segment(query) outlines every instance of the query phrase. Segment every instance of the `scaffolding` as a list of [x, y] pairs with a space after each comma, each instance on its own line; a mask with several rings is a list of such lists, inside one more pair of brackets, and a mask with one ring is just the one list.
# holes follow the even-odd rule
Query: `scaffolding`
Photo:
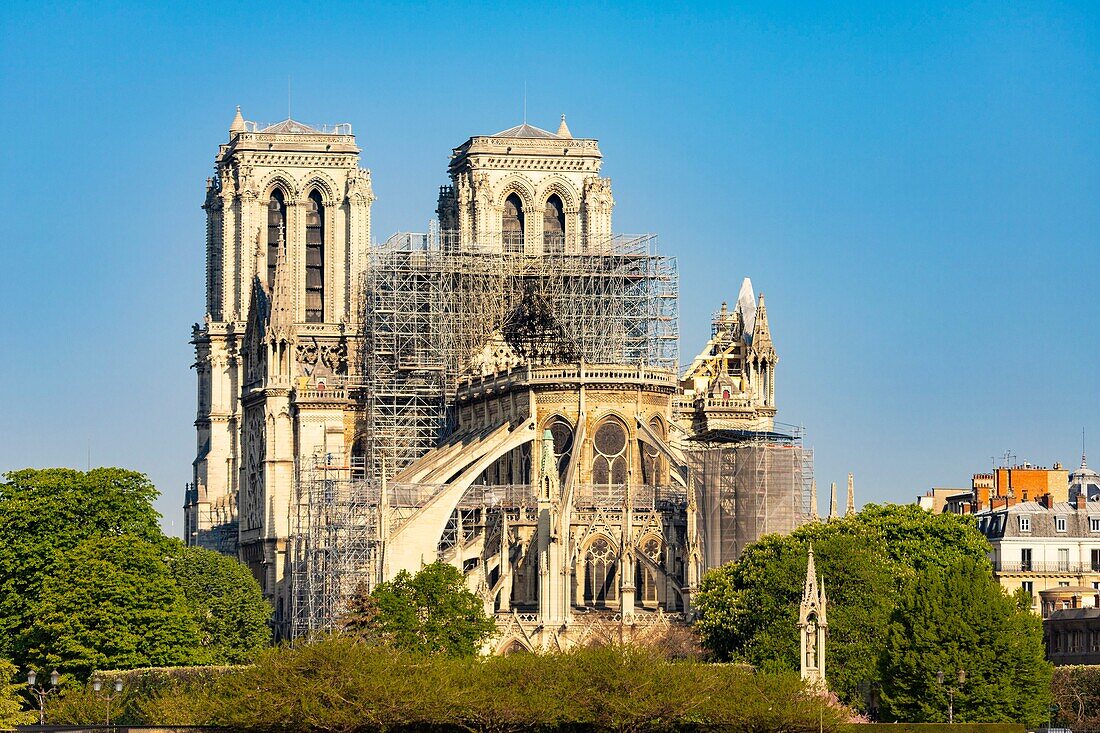
[[[678, 364], [678, 277], [675, 259], [658, 255], [655, 235], [615, 235], [602, 242], [587, 242], [583, 252], [534, 255], [502, 252], [460, 241], [458, 233], [434, 230], [426, 234], [397, 234], [372, 250], [361, 282], [359, 355], [346, 382], [349, 396], [358, 404], [351, 464], [343, 465], [344, 456], [319, 456], [298, 472], [296, 525], [292, 533], [292, 609], [289, 633], [295, 637], [334, 627], [343, 613], [343, 602], [358, 589], [371, 587], [382, 578], [383, 540], [441, 487], [387, 483], [390, 478], [436, 446], [452, 427], [454, 392], [460, 377], [476, 372], [487, 348], [508, 350], [528, 363], [569, 359], [591, 363], [636, 365], [675, 370]], [[530, 487], [474, 489], [465, 503], [522, 512], [530, 501]], [[443, 545], [460, 542], [463, 524], [457, 521], [446, 530]]]
[[[457, 233], [433, 231], [426, 234], [398, 233], [372, 252], [363, 290], [364, 333], [362, 362], [366, 407], [361, 426], [367, 465], [373, 475], [395, 474], [435, 446], [450, 427], [448, 412], [458, 378], [475, 368], [474, 361], [495, 339], [509, 346], [524, 357], [565, 354], [590, 363], [643, 365], [675, 370], [678, 364], [678, 278], [675, 259], [657, 254], [655, 235], [615, 235], [582, 253], [512, 254], [459, 243]], [[533, 315], [542, 319], [532, 327]]]
[[292, 590], [291, 637], [297, 638], [315, 631], [332, 627], [344, 613], [343, 603], [358, 590], [372, 585], [381, 568], [381, 544], [384, 508], [379, 483], [366, 475], [360, 459], [345, 464], [342, 456], [319, 455], [312, 457], [310, 465], [299, 473], [299, 490], [296, 519], [298, 530], [292, 541]]
[[734, 442], [709, 441], [688, 447], [685, 454], [696, 477], [705, 519], [704, 530], [707, 566], [714, 567], [737, 559], [746, 546], [771, 533], [788, 534], [810, 519], [810, 497], [813, 478], [813, 451], [803, 447], [801, 431], [795, 428], [785, 440], [776, 440], [777, 432], [743, 437]]

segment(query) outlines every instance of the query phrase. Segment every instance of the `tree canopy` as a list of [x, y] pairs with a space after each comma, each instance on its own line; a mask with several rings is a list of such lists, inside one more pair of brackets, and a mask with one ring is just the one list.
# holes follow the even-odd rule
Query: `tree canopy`
[[351, 602], [351, 612], [345, 620], [345, 628], [365, 637], [406, 651], [453, 656], [471, 656], [477, 654], [482, 644], [495, 630], [495, 621], [485, 613], [483, 602], [466, 587], [464, 577], [458, 569], [444, 562], [436, 562], [423, 568], [414, 575], [402, 570], [393, 580], [377, 585], [368, 596], [361, 594]]
[[166, 561], [169, 572], [182, 593], [190, 613], [198, 628], [201, 649], [212, 662], [220, 664], [235, 664], [247, 662], [255, 652], [269, 644], [271, 634], [268, 624], [272, 608], [263, 597], [260, 587], [246, 566], [234, 559], [203, 548], [187, 547], [178, 541], [172, 541]]
[[[918, 576], [903, 592], [891, 618], [881, 659], [883, 668], [882, 700], [884, 711], [891, 718], [917, 722], [941, 722], [946, 720], [950, 694], [953, 698], [954, 718], [960, 722], [1023, 722], [1034, 727], [1045, 720], [1050, 697], [1051, 667], [1043, 658], [1042, 622], [1021, 602], [1007, 596], [983, 564], [966, 559], [948, 568], [934, 567]], [[942, 671], [943, 683], [936, 677]]]
[[25, 685], [22, 681], [17, 679], [19, 672], [15, 665], [6, 660], [0, 659], [0, 730], [10, 730], [19, 725], [26, 725], [37, 722], [37, 717], [33, 712], [23, 711], [23, 705]]
[[210, 661], [200, 648], [199, 629], [181, 589], [175, 583], [163, 559], [163, 550], [154, 544], [127, 535], [86, 540], [59, 559], [54, 572], [43, 581], [33, 623], [26, 635], [25, 649], [30, 658], [86, 678], [94, 669], [184, 665]]
[[99, 468], [88, 472], [66, 469], [26, 469], [5, 474], [6, 481], [0, 483], [0, 654], [21, 662], [19, 651], [14, 647], [21, 631], [31, 626], [33, 615], [32, 602], [39, 596], [41, 585], [51, 572], [59, 558], [85, 540], [96, 537], [124, 534], [153, 542], [163, 536], [158, 524], [159, 516], [152, 503], [158, 493], [147, 477], [140, 473], [114, 468]]
[[[695, 601], [701, 616], [698, 625], [705, 647], [719, 659], [744, 661], [766, 669], [799, 669], [797, 619], [809, 544], [813, 545], [818, 573], [823, 577], [828, 599], [829, 643], [826, 663], [829, 686], [842, 700], [864, 711], [874, 706], [875, 692], [903, 684], [906, 667], [886, 664], [888, 633], [916, 611], [900, 601], [922, 583], [969, 569], [951, 582], [969, 587], [967, 598], [1001, 598], [1004, 602], [993, 606], [1006, 611], [998, 628], [1016, 627], [1021, 646], [1013, 650], [1015, 683], [1032, 690], [1035, 676], [1044, 674], [1041, 637], [1034, 634], [1036, 620], [1027, 611], [1017, 611], [992, 579], [987, 543], [971, 517], [930, 514], [915, 505], [870, 505], [851, 517], [804, 525], [787, 537], [770, 535], [747, 547], [739, 560], [706, 573]], [[900, 697], [881, 711], [886, 715], [900, 715], [903, 709]], [[947, 635], [963, 619], [940, 620]], [[1040, 706], [1045, 698], [1041, 689], [1034, 692]], [[894, 632], [895, 648], [901, 649], [902, 639]]]
[[251, 574], [235, 560], [204, 549], [190, 548], [162, 534], [152, 503], [158, 492], [143, 474], [114, 468], [101, 468], [86, 472], [65, 469], [25, 470], [8, 473], [0, 484], [0, 652], [19, 664], [44, 665], [83, 676], [95, 668], [240, 662], [267, 643], [270, 609]]

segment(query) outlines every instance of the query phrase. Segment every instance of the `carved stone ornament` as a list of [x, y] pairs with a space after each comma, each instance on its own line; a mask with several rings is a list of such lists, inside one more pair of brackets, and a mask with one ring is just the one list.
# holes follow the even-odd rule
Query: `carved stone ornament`
[[350, 201], [358, 203], [371, 203], [374, 199], [370, 171], [359, 168], [355, 168], [349, 171], [347, 179], [346, 198]]
[[322, 346], [320, 352], [320, 358], [323, 364], [335, 373], [341, 373], [346, 370], [347, 360], [347, 347], [345, 342], [339, 342], [339, 343]]
[[300, 343], [296, 345], [296, 358], [298, 362], [303, 365], [313, 367], [318, 361], [320, 348], [315, 341], [312, 343]]

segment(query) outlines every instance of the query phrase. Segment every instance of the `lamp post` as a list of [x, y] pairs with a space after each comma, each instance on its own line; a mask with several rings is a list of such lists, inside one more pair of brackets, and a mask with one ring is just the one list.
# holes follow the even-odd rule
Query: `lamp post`
[[[949, 697], [948, 720], [948, 724], [953, 724], [953, 697], [956, 691], [955, 687], [949, 686], [947, 689]], [[965, 682], [966, 676], [965, 670], [960, 669], [957, 676], [959, 688]], [[936, 680], [940, 685], [944, 685], [945, 677], [944, 672], [941, 670], [936, 673]]]
[[116, 678], [113, 684], [113, 692], [109, 688], [107, 692], [101, 694], [103, 687], [101, 679], [97, 677], [93, 681], [93, 690], [97, 698], [106, 700], [107, 704], [106, 724], [109, 730], [111, 724], [110, 721], [110, 707], [111, 701], [121, 693], [123, 689], [123, 682], [121, 678]]
[[59, 672], [55, 669], [50, 676], [50, 685], [48, 688], [44, 685], [36, 685], [37, 678], [37, 674], [32, 668], [27, 675], [27, 685], [30, 691], [37, 699], [39, 708], [39, 725], [45, 725], [45, 703], [48, 696], [56, 692], [59, 679]]

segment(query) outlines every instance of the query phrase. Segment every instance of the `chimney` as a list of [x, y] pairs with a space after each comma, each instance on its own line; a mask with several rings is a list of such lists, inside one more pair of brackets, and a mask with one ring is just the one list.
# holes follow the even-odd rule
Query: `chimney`
[[1050, 493], [1046, 493], [1037, 498], [1037, 501], [1043, 508], [1050, 509], [1052, 508], [1052, 502]]
[[1082, 510], [1086, 508], [1086, 499], [1083, 491], [1076, 494], [1074, 501], [1074, 505], [1076, 510]]

